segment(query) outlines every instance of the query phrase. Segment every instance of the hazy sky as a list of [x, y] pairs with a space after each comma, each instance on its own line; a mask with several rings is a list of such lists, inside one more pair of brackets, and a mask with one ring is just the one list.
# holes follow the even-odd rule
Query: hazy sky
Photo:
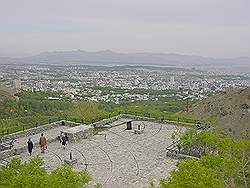
[[78, 49], [90, 51], [104, 50], [108, 49], [120, 52], [161, 52], [220, 57], [250, 56], [250, 0], [0, 0], [0, 56], [21, 56], [34, 54], [46, 51], [50, 51], [73, 50]]

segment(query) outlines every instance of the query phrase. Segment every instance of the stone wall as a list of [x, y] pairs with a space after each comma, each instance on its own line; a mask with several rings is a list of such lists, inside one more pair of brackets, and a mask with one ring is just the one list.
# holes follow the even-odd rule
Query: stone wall
[[90, 124], [90, 126], [101, 128], [103, 126], [109, 124], [118, 120], [122, 118], [123, 118], [124, 115], [122, 114], [117, 116], [116, 116], [106, 119], [104, 119], [100, 121]]
[[[132, 119], [134, 121], [148, 121], [160, 123], [176, 125], [179, 124], [177, 125], [185, 126], [189, 125], [190, 127], [190, 124], [186, 123], [173, 121], [165, 120], [158, 120], [160, 119], [146, 117], [133, 115], [125, 114], [120, 114], [120, 115], [112, 117], [108, 119], [104, 119], [98, 122], [89, 125], [100, 128], [105, 127], [105, 125], [112, 123], [122, 118], [128, 119]], [[119, 125], [121, 124], [117, 124], [117, 126]]]
[[[41, 133], [45, 131], [53, 128], [58, 127], [64, 124], [66, 126], [72, 127], [81, 125], [81, 123], [72, 122], [72, 121], [61, 120], [52, 123], [43, 125], [38, 127], [33, 128], [23, 131], [11, 134], [4, 136], [1, 137], [3, 141], [6, 137], [6, 139], [15, 139], [21, 137], [29, 136], [34, 134]], [[134, 120], [143, 121], [149, 121], [161, 123], [170, 124], [176, 125], [177, 124], [184, 126], [188, 125], [184, 123], [178, 123], [174, 121], [162, 120], [158, 120], [160, 119], [146, 117], [140, 116], [131, 115], [125, 114], [119, 114], [121, 115], [116, 116], [106, 119], [90, 124], [90, 126], [101, 128], [108, 124], [112, 123], [122, 118], [130, 119]], [[117, 126], [120, 125], [119, 123]]]
[[67, 126], [72, 127], [80, 125], [80, 123], [73, 122], [64, 120], [59, 120], [61, 121], [52, 122], [54, 123], [47, 124], [33, 128], [29, 129], [19, 132], [11, 134], [4, 136], [1, 137], [2, 140], [9, 139], [14, 139], [22, 137], [26, 137], [32, 135], [44, 132], [44, 131], [58, 127], [63, 125], [62, 121], [63, 123], [64, 121], [64, 126]]
[[[75, 142], [82, 139], [92, 138], [93, 136], [93, 131], [94, 133], [93, 128], [94, 130], [93, 126], [86, 126], [86, 124], [84, 129], [75, 130], [75, 132], [66, 130], [64, 132], [67, 136], [69, 140], [69, 142]], [[80, 125], [79, 127], [82, 127], [80, 128], [84, 127]], [[78, 128], [78, 127], [74, 127], [77, 128]]]

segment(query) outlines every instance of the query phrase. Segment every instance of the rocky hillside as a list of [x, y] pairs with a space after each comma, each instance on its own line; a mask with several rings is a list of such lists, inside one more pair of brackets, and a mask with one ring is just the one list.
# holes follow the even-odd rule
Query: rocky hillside
[[235, 137], [240, 137], [247, 136], [249, 139], [250, 119], [250, 87], [244, 89], [230, 90], [223, 93], [209, 98], [205, 100], [199, 102], [194, 105], [191, 109], [191, 113], [197, 117], [201, 117], [205, 118], [213, 114], [217, 117], [216, 126], [217, 130], [224, 130], [232, 132]]

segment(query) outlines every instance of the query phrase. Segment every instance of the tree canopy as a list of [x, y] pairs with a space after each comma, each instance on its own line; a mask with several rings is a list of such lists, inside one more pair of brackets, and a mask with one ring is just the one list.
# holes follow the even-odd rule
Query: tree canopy
[[189, 159], [187, 160], [183, 160], [178, 163], [178, 169], [172, 172], [171, 173], [170, 177], [166, 179], [162, 179], [160, 183], [162, 188], [175, 187], [195, 187], [199, 188], [206, 187], [248, 187], [250, 183], [250, 179], [249, 174], [250, 170], [249, 166], [250, 146], [250, 140], [237, 140], [233, 139], [230, 135], [223, 135], [215, 132], [209, 131], [205, 131], [197, 132], [191, 129], [183, 134], [180, 139], [180, 143], [182, 147], [191, 147], [195, 146], [203, 151], [200, 160]]
[[22, 163], [19, 159], [13, 159], [7, 166], [0, 168], [0, 187], [17, 188], [60, 188], [81, 188], [86, 186], [91, 179], [87, 172], [88, 171], [83, 170], [79, 172], [73, 170], [72, 166], [68, 165], [64, 165], [56, 168], [50, 174], [46, 171], [44, 166], [44, 162], [42, 158], [38, 157], [33, 157], [30, 161], [26, 163]]

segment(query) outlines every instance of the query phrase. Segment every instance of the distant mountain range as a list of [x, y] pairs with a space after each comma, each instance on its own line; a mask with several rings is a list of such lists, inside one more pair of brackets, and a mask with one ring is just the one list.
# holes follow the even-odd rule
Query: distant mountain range
[[0, 58], [0, 64], [18, 63], [23, 63], [28, 64], [32, 63], [37, 64], [105, 64], [140, 64], [163, 65], [177, 65], [188, 66], [211, 65], [234, 65], [241, 66], [250, 65], [250, 57], [230, 58], [212, 58], [208, 57], [196, 56], [183, 55], [171, 53], [119, 53], [108, 50], [102, 51], [90, 52], [79, 50], [73, 51], [65, 51], [45, 52], [32, 56], [20, 58], [10, 58], [6, 57]]

